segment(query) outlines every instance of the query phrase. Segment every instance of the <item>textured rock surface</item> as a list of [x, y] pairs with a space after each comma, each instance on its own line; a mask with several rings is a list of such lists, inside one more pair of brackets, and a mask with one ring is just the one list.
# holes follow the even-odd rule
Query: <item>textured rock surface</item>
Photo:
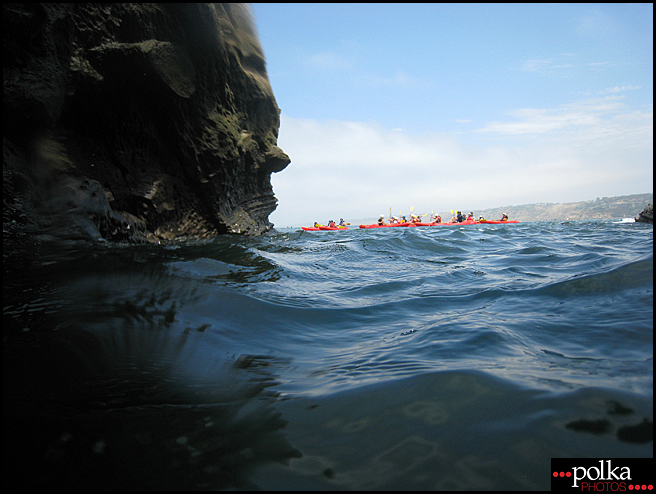
[[653, 223], [653, 204], [649, 204], [639, 215], [636, 219], [634, 220], [638, 222]]
[[206, 237], [222, 233], [261, 234], [272, 228], [267, 216], [277, 207], [269, 176], [287, 167], [290, 158], [276, 146], [280, 112], [267, 77], [263, 53], [247, 6], [236, 4], [3, 4], [4, 67], [3, 72], [3, 221], [5, 237], [32, 231], [57, 237], [139, 241], [186, 237]]

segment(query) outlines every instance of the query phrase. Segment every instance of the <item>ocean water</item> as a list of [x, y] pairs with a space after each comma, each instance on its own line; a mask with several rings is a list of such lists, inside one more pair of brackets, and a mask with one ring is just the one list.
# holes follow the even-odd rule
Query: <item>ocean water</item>
[[21, 488], [120, 489], [491, 489], [550, 489], [550, 458], [576, 457], [599, 458], [653, 457], [653, 226], [618, 220], [481, 225], [310, 232], [289, 228], [258, 238], [226, 236], [209, 241], [146, 245], [84, 245], [37, 240], [6, 257], [3, 287], [4, 451], [11, 482]]

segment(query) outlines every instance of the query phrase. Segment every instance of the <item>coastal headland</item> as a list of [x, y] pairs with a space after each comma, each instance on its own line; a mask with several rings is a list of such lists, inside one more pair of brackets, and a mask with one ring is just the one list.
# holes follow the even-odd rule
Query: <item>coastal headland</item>
[[6, 240], [31, 232], [57, 238], [142, 242], [178, 238], [204, 238], [224, 233], [259, 235], [273, 227], [268, 218], [278, 205], [270, 181], [271, 174], [283, 170], [291, 160], [277, 145], [280, 113], [268, 79], [263, 52], [253, 23], [250, 7], [242, 4], [56, 4], [32, 3], [28, 4], [3, 4], [3, 223]]

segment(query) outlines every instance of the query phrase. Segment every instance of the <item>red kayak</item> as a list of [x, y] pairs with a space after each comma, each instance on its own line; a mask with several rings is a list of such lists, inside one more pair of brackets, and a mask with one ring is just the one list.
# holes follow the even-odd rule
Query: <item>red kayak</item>
[[359, 228], [364, 229], [380, 228], [401, 227], [410, 227], [419, 226], [415, 223], [407, 222], [406, 223], [386, 224], [380, 225], [376, 224], [366, 225], [359, 225]]
[[401, 227], [431, 226], [449, 226], [487, 224], [521, 223], [517, 220], [507, 220], [503, 221], [499, 220], [468, 220], [460, 222], [443, 222], [439, 223], [431, 222], [432, 223], [419, 222], [415, 223], [411, 222], [396, 224], [388, 224], [380, 225], [376, 224], [368, 225], [359, 225], [359, 228], [365, 229], [378, 228]]
[[334, 227], [322, 226], [320, 227], [303, 227], [301, 228], [305, 231], [324, 231], [329, 230], [327, 231], [342, 230], [348, 230], [348, 227]]
[[442, 222], [436, 223], [438, 222], [434, 222], [428, 223], [423, 222], [419, 223], [416, 223], [417, 226], [444, 226], [462, 224], [474, 224], [471, 222], [456, 223], [448, 222]]
[[464, 221], [459, 223], [457, 222], [442, 222], [438, 223], [434, 222], [430, 223], [416, 223], [416, 226], [444, 226], [465, 225], [470, 225], [477, 224], [480, 222], [473, 220], [475, 221]]

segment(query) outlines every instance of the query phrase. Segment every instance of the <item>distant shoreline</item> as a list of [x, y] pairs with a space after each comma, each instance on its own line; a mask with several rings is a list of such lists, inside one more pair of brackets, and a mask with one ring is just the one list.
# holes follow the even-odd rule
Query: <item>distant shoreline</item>
[[[598, 220], [606, 220], [630, 218], [635, 218], [648, 204], [653, 203], [653, 192], [648, 193], [609, 197], [601, 197], [594, 200], [565, 203], [538, 203], [488, 208], [482, 210], [462, 209], [461, 211], [466, 214], [472, 211], [477, 220], [481, 215], [486, 219], [500, 219], [503, 213], [507, 213], [510, 219], [526, 222], [537, 221]], [[350, 219], [340, 211], [340, 216], [353, 225], [377, 223], [378, 217]], [[302, 225], [275, 225], [276, 228], [301, 227], [310, 225], [314, 220]], [[435, 213], [441, 215], [443, 221], [448, 221], [452, 216], [450, 211]], [[424, 214], [425, 212], [419, 210], [416, 214]]]

